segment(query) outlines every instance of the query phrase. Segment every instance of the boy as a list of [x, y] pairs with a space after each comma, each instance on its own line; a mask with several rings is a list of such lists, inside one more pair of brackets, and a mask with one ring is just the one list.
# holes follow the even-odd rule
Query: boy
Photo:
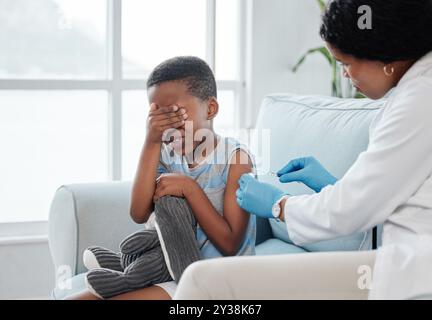
[[[220, 137], [213, 130], [213, 120], [218, 112], [217, 91], [215, 77], [208, 65], [197, 57], [177, 57], [164, 62], [154, 69], [147, 82], [148, 97], [151, 104], [147, 124], [147, 132], [132, 190], [130, 213], [133, 220], [138, 223], [146, 223], [157, 206], [170, 210], [168, 206], [164, 206], [171, 197], [175, 197], [179, 204], [174, 210], [179, 210], [183, 205], [189, 208], [197, 222], [196, 239], [200, 254], [203, 259], [225, 256], [254, 254], [255, 236], [255, 218], [244, 211], [238, 206], [236, 199], [237, 182], [242, 174], [251, 172], [253, 168], [252, 160], [247, 150], [233, 139]], [[156, 285], [172, 297], [177, 284], [171, 281]], [[93, 259], [98, 260], [98, 252], [89, 247]], [[162, 255], [161, 250], [156, 250], [153, 255]], [[113, 259], [121, 259], [117, 254]]]

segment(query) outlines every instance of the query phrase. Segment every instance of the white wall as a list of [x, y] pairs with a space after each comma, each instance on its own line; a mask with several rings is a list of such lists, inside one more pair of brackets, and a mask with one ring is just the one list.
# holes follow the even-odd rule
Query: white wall
[[252, 10], [249, 14], [253, 18], [249, 23], [252, 36], [247, 46], [253, 50], [248, 50], [248, 63], [246, 80], [248, 96], [247, 102], [252, 110], [252, 117], [249, 119], [254, 125], [261, 101], [265, 94], [287, 92], [301, 94], [330, 94], [331, 69], [326, 60], [319, 54], [311, 55], [295, 74], [291, 70], [300, 56], [309, 49], [324, 44], [319, 35], [320, 17], [320, 10], [315, 0], [251, 0]]
[[30, 299], [49, 298], [51, 289], [54, 288], [55, 278], [54, 273], [54, 269], [48, 247], [47, 241], [39, 241], [32, 243], [25, 242], [23, 243], [0, 243], [0, 299]]
[[[251, 111], [251, 115], [245, 125], [253, 124], [256, 118], [262, 98], [267, 94], [278, 92], [288, 92], [302, 94], [330, 94], [330, 69], [322, 56], [311, 56], [295, 75], [290, 70], [300, 56], [309, 48], [323, 44], [318, 34], [320, 16], [320, 12], [314, 0], [250, 0], [251, 7], [249, 25], [251, 32], [247, 48], [247, 73], [246, 84], [249, 95], [247, 101]], [[5, 244], [0, 242], [0, 299], [31, 298], [48, 297], [50, 291], [54, 286], [54, 269], [52, 264], [47, 242]]]

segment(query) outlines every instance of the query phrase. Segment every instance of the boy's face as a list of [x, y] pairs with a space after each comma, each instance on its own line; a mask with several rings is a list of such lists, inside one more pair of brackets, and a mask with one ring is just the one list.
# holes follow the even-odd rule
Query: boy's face
[[[212, 120], [217, 113], [217, 102], [213, 97], [207, 101], [203, 101], [189, 93], [187, 85], [182, 81], [168, 81], [149, 88], [148, 93], [150, 104], [155, 103], [158, 107], [171, 106], [176, 105], [180, 108], [184, 108], [187, 115], [186, 124], [177, 130], [181, 133], [181, 138], [177, 136], [175, 140], [169, 143], [176, 152], [183, 155], [192, 153], [201, 142], [200, 139], [196, 139], [195, 133], [201, 129], [207, 129], [209, 133], [213, 133]], [[184, 141], [186, 136], [188, 139], [193, 138], [193, 141]], [[188, 130], [187, 134], [184, 130]], [[200, 137], [202, 132], [201, 130]]]

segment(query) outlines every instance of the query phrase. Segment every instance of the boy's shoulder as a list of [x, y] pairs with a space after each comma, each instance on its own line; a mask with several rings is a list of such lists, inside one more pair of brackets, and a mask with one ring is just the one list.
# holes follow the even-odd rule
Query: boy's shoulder
[[219, 136], [219, 137], [221, 144], [222, 145], [227, 149], [225, 150], [234, 151], [240, 149], [248, 150], [247, 146], [243, 143], [241, 142], [237, 139], [233, 137], [227, 136]]
[[[239, 150], [241, 150], [254, 161], [253, 157], [247, 146], [234, 137], [228, 136], [217, 135], [218, 143], [216, 148], [207, 159], [207, 164], [212, 165], [212, 164], [225, 165], [229, 164], [230, 161], [234, 154]], [[175, 166], [182, 166], [183, 162], [183, 158], [175, 152], [173, 148], [166, 144], [161, 144], [161, 151], [160, 162], [165, 165], [169, 167]]]
[[[225, 147], [218, 151], [222, 151], [217, 155], [220, 160], [222, 157], [224, 163], [228, 165], [231, 161], [233, 157], [238, 151], [242, 151], [244, 156], [247, 157], [254, 163], [254, 158], [247, 145], [241, 142], [237, 139], [232, 137], [227, 136], [223, 137], [221, 135], [221, 141], [220, 145]], [[248, 159], [244, 159], [244, 161], [248, 162]]]

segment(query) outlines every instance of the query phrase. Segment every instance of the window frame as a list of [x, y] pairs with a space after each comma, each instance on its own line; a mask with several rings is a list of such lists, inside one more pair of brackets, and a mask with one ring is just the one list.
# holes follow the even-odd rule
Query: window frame
[[[107, 0], [107, 54], [108, 72], [107, 79], [96, 80], [34, 79], [10, 79], [4, 78], [0, 79], [0, 90], [44, 90], [48, 91], [65, 90], [105, 90], [108, 94], [108, 157], [108, 178], [112, 181], [122, 180], [122, 93], [131, 90], [146, 90], [146, 79], [128, 79], [123, 77], [122, 66], [122, 0]], [[237, 80], [217, 81], [218, 90], [226, 90], [233, 91], [237, 97], [235, 115], [235, 123], [237, 127], [245, 127], [244, 118], [239, 116], [246, 113], [245, 103], [246, 98], [245, 69], [246, 64], [244, 60], [246, 48], [246, 16], [247, 0], [239, 0], [239, 10], [238, 29], [240, 40], [238, 54], [239, 67]], [[212, 69], [215, 70], [216, 22], [216, 0], [206, 0], [206, 60]], [[30, 221], [24, 222], [11, 222], [14, 226], [21, 224], [27, 228]], [[12, 224], [8, 222], [0, 222], [0, 226]], [[48, 221], [37, 221], [38, 225]]]

